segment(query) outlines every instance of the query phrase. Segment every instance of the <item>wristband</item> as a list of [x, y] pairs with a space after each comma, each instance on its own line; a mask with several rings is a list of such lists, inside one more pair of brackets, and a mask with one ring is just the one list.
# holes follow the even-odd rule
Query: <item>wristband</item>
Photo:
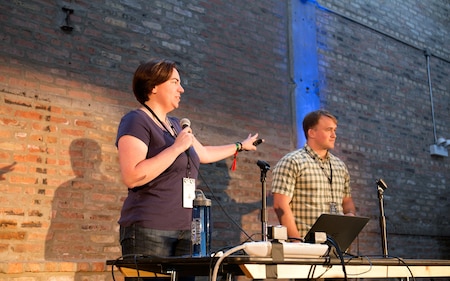
[[241, 142], [237, 142], [235, 143], [236, 145], [236, 150], [237, 152], [241, 152], [243, 149], [242, 143]]
[[237, 158], [238, 152], [242, 151], [242, 144], [241, 142], [237, 142], [235, 143], [236, 147], [236, 150], [234, 154], [233, 161], [231, 169], [233, 171], [237, 170], [236, 169]]

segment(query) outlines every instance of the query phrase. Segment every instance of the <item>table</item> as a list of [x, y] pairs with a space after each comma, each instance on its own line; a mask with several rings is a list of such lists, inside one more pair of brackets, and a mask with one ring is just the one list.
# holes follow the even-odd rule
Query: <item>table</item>
[[[235, 276], [243, 275], [253, 279], [264, 279], [269, 278], [274, 279], [295, 278], [299, 279], [314, 278], [344, 278], [344, 272], [340, 259], [320, 258], [294, 258], [275, 261], [271, 258], [250, 257], [243, 255], [232, 255], [223, 259], [218, 266], [220, 275]], [[450, 277], [450, 260], [428, 260], [385, 258], [371, 258], [359, 257], [344, 259], [347, 278], [374, 278], [427, 277]], [[139, 257], [114, 260], [108, 260], [107, 265], [117, 266], [126, 277], [145, 277], [170, 276], [173, 281], [179, 276], [208, 276], [218, 261], [217, 257]]]

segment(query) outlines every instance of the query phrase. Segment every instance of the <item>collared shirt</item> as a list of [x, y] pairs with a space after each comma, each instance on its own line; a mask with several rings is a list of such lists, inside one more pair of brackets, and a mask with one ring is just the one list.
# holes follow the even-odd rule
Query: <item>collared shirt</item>
[[304, 237], [319, 216], [323, 213], [331, 213], [330, 207], [334, 205], [338, 214], [343, 214], [342, 203], [343, 197], [351, 197], [350, 178], [346, 164], [328, 151], [326, 158], [322, 160], [307, 144], [303, 148], [286, 154], [276, 165], [273, 171], [272, 188], [272, 193], [276, 193], [285, 195], [291, 198], [290, 206], [296, 221], [297, 226], [301, 236]]

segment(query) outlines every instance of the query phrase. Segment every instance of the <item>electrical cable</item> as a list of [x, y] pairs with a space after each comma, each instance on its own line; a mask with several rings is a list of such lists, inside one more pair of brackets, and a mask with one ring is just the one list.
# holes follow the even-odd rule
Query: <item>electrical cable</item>
[[353, 256], [353, 255], [348, 259], [347, 264], [354, 258], [366, 258], [369, 264], [369, 269], [365, 271], [358, 273], [347, 273], [348, 276], [357, 276], [362, 275], [371, 271], [373, 267], [373, 265], [369, 257], [367, 256]]
[[[382, 258], [390, 258], [398, 260], [398, 261], [404, 265], [405, 265], [405, 266], [408, 270], [411, 276], [412, 280], [415, 280], [415, 278], [410, 267], [409, 266], [404, 260], [403, 258], [395, 256], [386, 256], [388, 257], [382, 256]], [[375, 256], [373, 257], [379, 257], [377, 256], [379, 255]]]
[[396, 257], [391, 257], [394, 258], [401, 262], [401, 263], [405, 265], [409, 272], [411, 276], [412, 280], [415, 280], [415, 278], [409, 266], [403, 259], [404, 258]]
[[[415, 278], [409, 265], [405, 262], [403, 258], [395, 256], [389, 256], [371, 255], [368, 255], [364, 256], [353, 256], [349, 261], [354, 258], [365, 258], [368, 260], [370, 267], [370, 269], [364, 272], [362, 272], [358, 274], [350, 274], [354, 276], [356, 275], [360, 275], [370, 271], [372, 269], [373, 265], [370, 259], [370, 257], [374, 257], [377, 258], [379, 257], [388, 259], [387, 258], [397, 259], [395, 260], [397, 260], [405, 266], [409, 272], [411, 277], [413, 281], [415, 280]], [[350, 275], [349, 273], [348, 275]]]
[[323, 275], [329, 271], [331, 268], [332, 270], [332, 267], [334, 266], [330, 265], [324, 270], [324, 272], [317, 276], [315, 279], [321, 279]]
[[316, 270], [316, 265], [311, 265], [311, 266], [308, 272], [307, 279], [308, 280], [312, 280], [314, 278], [315, 268]]
[[288, 240], [301, 242], [305, 242], [303, 238], [293, 237], [288, 237]]
[[218, 249], [218, 251], [211, 254], [211, 258], [209, 268], [210, 268], [210, 272], [209, 276], [211, 276], [211, 271], [213, 267], [213, 265], [214, 259], [212, 258], [219, 258], [221, 254], [222, 255], [223, 255], [223, 251], [227, 252], [226, 251], [233, 248], [233, 246], [228, 246], [226, 247], [225, 247]]
[[429, 93], [431, 106], [431, 111], [433, 128], [434, 138], [434, 142], [437, 143], [437, 138], [438, 140], [436, 129], [436, 125], [434, 107], [433, 94], [431, 77], [430, 60], [430, 54], [427, 52], [425, 52], [427, 68], [427, 76], [429, 89]]
[[343, 256], [343, 254], [338, 244], [331, 236], [327, 235], [327, 244], [332, 246], [335, 248], [336, 252], [337, 253], [341, 263], [343, 272], [344, 274], [344, 280], [347, 281], [347, 275], [345, 266], [345, 262]]
[[[367, 24], [352, 18], [334, 10], [324, 6], [315, 1], [316, 3], [316, 7], [325, 11], [341, 17], [349, 21], [357, 24], [373, 31], [379, 34], [396, 41], [407, 46], [417, 50], [422, 51], [423, 49], [411, 43], [406, 42], [406, 41], [399, 38], [386, 32], [373, 27]], [[442, 56], [440, 56], [433, 54], [433, 56], [447, 63], [450, 63], [450, 60], [447, 59]]]
[[129, 257], [133, 257], [134, 265], [135, 265], [138, 276], [139, 279], [140, 275], [140, 274], [138, 266], [137, 258], [138, 256], [143, 257], [144, 257], [144, 255], [138, 254], [127, 254], [129, 255], [125, 255], [121, 256], [114, 260], [114, 261], [112, 265], [111, 270], [112, 280], [115, 281], [114, 267], [120, 268], [116, 265], [119, 260], [124, 260], [124, 258]]
[[212, 275], [210, 277], [210, 281], [217, 281], [218, 270], [219, 270], [220, 265], [225, 258], [232, 254], [241, 250], [245, 249], [246, 245], [242, 244], [241, 244], [229, 250], [222, 255], [217, 261], [214, 267]]
[[[212, 198], [213, 198], [227, 218], [247, 237], [247, 241], [254, 241], [254, 239], [248, 234], [247, 233], [226, 211], [212, 190], [200, 171], [199, 167], [193, 165], [195, 168], [197, 172], [199, 177], [203, 182], [210, 193]], [[234, 247], [224, 253], [218, 260], [215, 265], [212, 275], [212, 277], [210, 273], [210, 281], [218, 279], [217, 278], [218, 267], [225, 257], [226, 257], [236, 252], [245, 248], [245, 245], [240, 245], [235, 247]], [[211, 263], [210, 268], [211, 268], [213, 260], [211, 258]], [[188, 155], [186, 155], [190, 158], [192, 157]], [[212, 256], [215, 257], [215, 255]]]
[[[226, 211], [224, 207], [223, 207], [218, 199], [215, 195], [214, 193], [207, 182], [205, 180], [203, 176], [200, 172], [200, 169], [194, 165], [194, 166], [197, 171], [199, 177], [203, 182], [207, 188], [210, 193], [212, 197], [218, 205], [219, 207], [225, 215], [232, 223], [234, 225], [249, 239], [252, 241], [254, 241], [250, 235], [234, 220], [233, 219]], [[189, 157], [190, 159], [190, 154]]]

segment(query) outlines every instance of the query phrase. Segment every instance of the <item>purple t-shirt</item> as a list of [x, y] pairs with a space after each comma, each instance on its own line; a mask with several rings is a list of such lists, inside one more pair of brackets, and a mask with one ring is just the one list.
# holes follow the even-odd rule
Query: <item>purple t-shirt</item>
[[[128, 195], [123, 205], [119, 222], [120, 225], [127, 226], [134, 224], [145, 227], [162, 230], [186, 230], [190, 229], [192, 209], [183, 208], [182, 203], [182, 180], [187, 174], [188, 158], [186, 153], [181, 153], [176, 159], [171, 166], [156, 178], [143, 186], [133, 188], [129, 190]], [[160, 128], [146, 113], [141, 110], [133, 110], [125, 115], [120, 122], [117, 135], [116, 146], [121, 136], [128, 135], [133, 136], [141, 140], [148, 145], [147, 159], [152, 157], [173, 144], [175, 140], [173, 136], [168, 132]], [[189, 151], [190, 175], [191, 178], [197, 178], [199, 165], [199, 158], [192, 146]], [[170, 122], [178, 133], [181, 129], [178, 118], [169, 117]]]

